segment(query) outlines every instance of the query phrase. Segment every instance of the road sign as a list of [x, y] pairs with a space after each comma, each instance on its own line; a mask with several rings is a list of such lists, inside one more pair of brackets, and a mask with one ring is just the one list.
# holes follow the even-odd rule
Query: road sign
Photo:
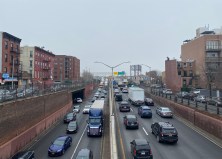
[[121, 76], [125, 75], [125, 72], [123, 71], [121, 72], [114, 72], [114, 76]]
[[118, 72], [113, 72], [114, 74], [114, 76], [118, 76]]
[[4, 73], [3, 75], [2, 73], [2, 78], [7, 79], [9, 78], [9, 74], [8, 73]]

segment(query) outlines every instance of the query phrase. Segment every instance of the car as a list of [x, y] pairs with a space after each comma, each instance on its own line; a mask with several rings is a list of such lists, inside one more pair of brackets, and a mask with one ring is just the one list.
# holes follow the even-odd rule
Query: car
[[117, 94], [121, 93], [120, 92], [118, 88], [117, 88], [115, 89], [114, 90], [114, 96]]
[[134, 139], [134, 140], [130, 142], [131, 152], [131, 153], [133, 157], [133, 159], [153, 159], [153, 155], [151, 149], [151, 148], [148, 141], [145, 139]]
[[206, 103], [206, 97], [203, 95], [196, 95], [198, 96], [194, 97], [194, 101], [197, 102]]
[[166, 89], [165, 91], [164, 89], [164, 94], [168, 95], [172, 95], [173, 93], [171, 89]]
[[75, 121], [76, 119], [76, 114], [74, 111], [73, 113], [69, 113], [65, 115], [63, 120], [65, 124], [66, 123], [69, 123], [71, 121]]
[[84, 109], [83, 110], [83, 114], [89, 114], [89, 110], [91, 107], [91, 105], [85, 105]]
[[213, 105], [217, 106], [222, 107], [222, 99], [218, 97], [211, 97], [213, 98], [209, 98], [205, 101], [207, 101], [207, 104], [212, 105]]
[[103, 93], [101, 93], [100, 96], [100, 98], [105, 98], [105, 94]]
[[31, 150], [27, 150], [29, 151], [22, 151], [15, 154], [11, 159], [34, 159], [35, 157], [35, 152]]
[[75, 105], [73, 108], [73, 112], [78, 113], [80, 112], [80, 105]]
[[145, 100], [144, 101], [147, 106], [154, 106], [154, 103], [152, 99], [150, 98], [145, 98]]
[[125, 115], [123, 118], [124, 124], [126, 129], [130, 128], [139, 129], [139, 125], [136, 115]]
[[91, 100], [92, 103], [98, 98], [94, 96]]
[[72, 133], [76, 133], [78, 129], [78, 125], [77, 121], [73, 121], [69, 122], [69, 123], [67, 127], [67, 131], [66, 129], [67, 134]]
[[81, 149], [78, 153], [76, 157], [76, 159], [93, 159], [93, 152], [89, 149], [83, 148], [85, 149]]
[[152, 135], [153, 133], [156, 137], [158, 142], [166, 142], [177, 143], [178, 141], [178, 133], [176, 129], [173, 125], [168, 122], [156, 122], [151, 125], [151, 129]]
[[125, 112], [130, 112], [130, 106], [128, 102], [127, 101], [123, 101], [119, 103], [119, 110], [120, 112], [127, 111]]
[[172, 119], [173, 115], [173, 114], [171, 110], [167, 107], [159, 107], [156, 109], [156, 113], [162, 117], [171, 117]]
[[180, 91], [182, 92], [179, 92], [175, 95], [179, 98], [183, 98], [188, 95], [188, 92]]
[[122, 94], [119, 93], [115, 95], [115, 100], [118, 101], [122, 101]]
[[128, 88], [123, 88], [122, 91], [122, 93], [128, 93]]
[[145, 117], [152, 118], [152, 109], [151, 111], [150, 107], [146, 106], [140, 106], [138, 109], [138, 113], [141, 117], [141, 118]]
[[83, 102], [81, 98], [77, 98], [76, 101], [78, 103], [82, 103]]
[[72, 137], [70, 136], [61, 136], [59, 137], [52, 142], [48, 149], [48, 156], [52, 157], [55, 156], [60, 156], [64, 154], [67, 149], [71, 146], [72, 142]]

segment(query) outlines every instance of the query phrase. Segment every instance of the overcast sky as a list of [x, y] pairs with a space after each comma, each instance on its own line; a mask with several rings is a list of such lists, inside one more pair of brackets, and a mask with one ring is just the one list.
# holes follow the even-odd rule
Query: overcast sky
[[[46, 50], [51, 50], [55, 55], [62, 54], [75, 56], [80, 59], [81, 65], [81, 70], [86, 69], [92, 72], [109, 72], [112, 70], [101, 64], [93, 63], [96, 61], [104, 62], [108, 65], [113, 66], [126, 61], [130, 61], [130, 64], [125, 64], [115, 69], [115, 71], [125, 71], [129, 73], [129, 65], [145, 64], [151, 67], [152, 70], [156, 70], [163, 71], [166, 57], [179, 59], [180, 55], [180, 48], [183, 41], [194, 37], [197, 28], [209, 25], [211, 29], [222, 27], [222, 0], [0, 0], [1, 11], [0, 16], [0, 31], [7, 32], [22, 39], [21, 46], [27, 45], [34, 46], [44, 46]], [[143, 72], [150, 69], [147, 67], [143, 67]]]

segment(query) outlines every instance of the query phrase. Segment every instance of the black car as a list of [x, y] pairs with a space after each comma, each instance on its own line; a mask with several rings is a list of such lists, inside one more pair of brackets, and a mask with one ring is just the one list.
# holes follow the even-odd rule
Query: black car
[[151, 125], [151, 129], [152, 133], [156, 136], [158, 142], [166, 142], [177, 143], [178, 139], [178, 133], [176, 129], [173, 125], [168, 122], [156, 122]]
[[131, 153], [133, 157], [133, 159], [153, 159], [153, 157], [152, 153], [151, 148], [148, 141], [145, 139], [134, 139], [131, 143], [130, 141], [131, 147]]
[[128, 102], [126, 101], [122, 101], [121, 103], [120, 101], [119, 108], [120, 113], [121, 112], [126, 111], [126, 112], [130, 112], [130, 106]]
[[34, 159], [35, 158], [35, 154], [34, 151], [21, 151], [23, 152], [19, 152], [12, 157], [12, 159]]
[[138, 109], [138, 113], [141, 117], [141, 118], [145, 117], [152, 118], [152, 109], [151, 111], [150, 107], [146, 106], [140, 106]]
[[87, 149], [81, 149], [78, 153], [77, 157], [75, 158], [78, 159], [93, 159], [93, 152], [91, 150]]
[[115, 95], [115, 100], [118, 101], [122, 101], [122, 94], [119, 94], [119, 93]]
[[58, 137], [54, 142], [52, 142], [48, 149], [48, 156], [59, 156], [64, 155], [65, 151], [71, 146], [72, 142], [72, 137], [70, 136], [62, 136]]
[[71, 121], [75, 121], [76, 119], [76, 113], [74, 112], [72, 113], [70, 113], [66, 114], [63, 121], [65, 122], [63, 123], [69, 123]]
[[154, 106], [154, 103], [152, 99], [150, 98], [145, 98], [145, 101], [144, 101], [147, 106]]
[[67, 131], [66, 129], [67, 134], [70, 133], [76, 133], [78, 129], [78, 125], [77, 121], [70, 121], [67, 127]]
[[125, 115], [123, 118], [126, 129], [131, 128], [139, 129], [139, 123], [138, 123], [136, 115]]

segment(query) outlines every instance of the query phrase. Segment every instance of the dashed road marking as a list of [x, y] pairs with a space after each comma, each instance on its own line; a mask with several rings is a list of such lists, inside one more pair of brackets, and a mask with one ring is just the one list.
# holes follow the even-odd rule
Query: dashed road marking
[[142, 126], [143, 130], [148, 137], [148, 134], [144, 127], [143, 128]]
[[130, 109], [133, 113], [133, 109], [131, 108]]

